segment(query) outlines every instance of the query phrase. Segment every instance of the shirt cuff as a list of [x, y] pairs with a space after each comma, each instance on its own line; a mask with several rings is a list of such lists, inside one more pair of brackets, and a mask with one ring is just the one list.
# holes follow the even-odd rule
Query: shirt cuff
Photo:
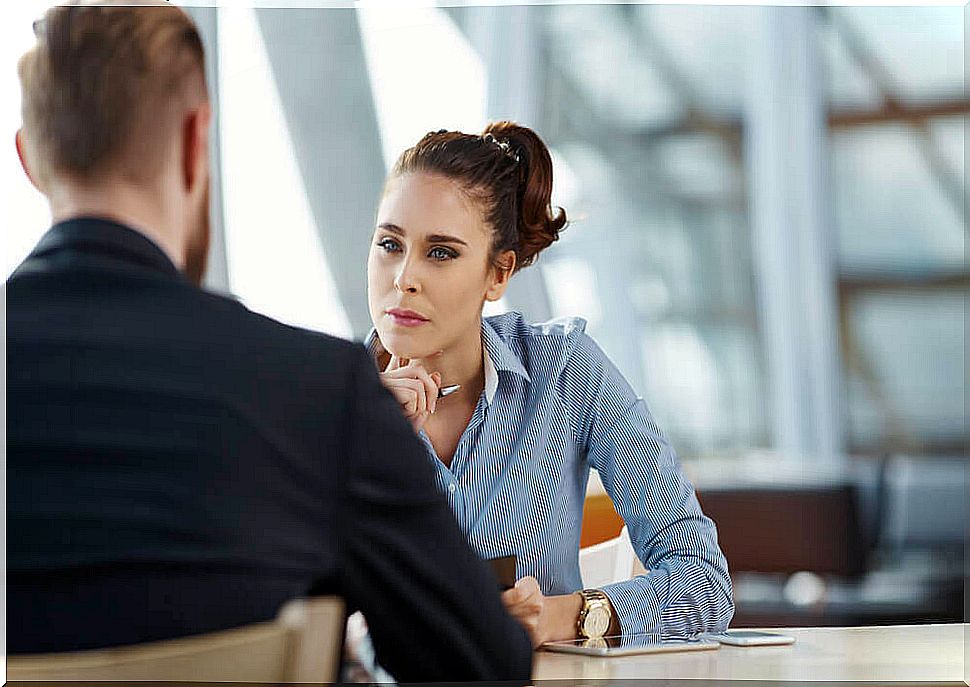
[[661, 567], [627, 581], [610, 584], [600, 588], [609, 599], [616, 615], [622, 634], [637, 634], [650, 633], [663, 634], [661, 619], [662, 608], [658, 588], [667, 589], [669, 572]]

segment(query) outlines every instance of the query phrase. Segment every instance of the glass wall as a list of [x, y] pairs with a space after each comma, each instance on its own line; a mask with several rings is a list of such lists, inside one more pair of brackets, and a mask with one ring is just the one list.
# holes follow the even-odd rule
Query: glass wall
[[[745, 202], [744, 163], [739, 124], [743, 111], [745, 10], [735, 7], [616, 5], [543, 8], [548, 65], [544, 118], [545, 133], [578, 180], [572, 210], [576, 219], [556, 258], [585, 260], [598, 277], [598, 300], [610, 302], [609, 315], [590, 328], [647, 398], [662, 427], [683, 456], [734, 454], [769, 445], [763, 355], [756, 309], [751, 239]], [[558, 291], [550, 279], [550, 296], [556, 300]]]
[[[214, 215], [224, 238], [213, 263], [226, 265], [219, 289], [233, 293], [253, 308], [299, 325], [360, 339], [368, 328], [363, 274], [368, 239], [386, 168], [401, 150], [428, 130], [444, 127], [476, 131], [490, 118], [511, 117], [537, 128], [553, 149], [556, 171], [555, 201], [566, 209], [571, 225], [535, 267], [520, 274], [502, 307], [518, 308], [534, 319], [577, 314], [649, 404], [683, 458], [739, 456], [778, 446], [780, 408], [772, 350], [780, 344], [765, 331], [767, 304], [752, 205], [750, 131], [751, 93], [757, 91], [752, 8], [734, 6], [564, 5], [395, 9], [364, 3], [357, 9], [198, 9], [209, 48], [211, 85], [219, 113], [214, 147], [220, 180]], [[832, 280], [838, 446], [849, 452], [954, 453], [964, 446], [966, 235], [962, 10], [957, 7], [833, 7], [812, 10], [812, 49], [822, 69], [819, 98], [826, 125], [822, 156], [820, 232], [831, 234], [832, 251], [819, 257]], [[23, 178], [10, 145], [3, 158], [4, 270], [9, 275], [48, 222], [43, 202]], [[2, 118], [10, 139], [19, 121], [19, 93], [12, 64], [31, 41], [30, 22], [45, 6], [29, 3], [7, 13]]]
[[[366, 245], [385, 170], [401, 150], [428, 130], [444, 127], [478, 131], [488, 118], [513, 117], [538, 129], [553, 149], [556, 168], [555, 200], [567, 210], [571, 226], [535, 267], [520, 274], [503, 307], [518, 308], [534, 319], [576, 314], [647, 400], [682, 456], [736, 456], [776, 445], [778, 402], [771, 361], [753, 227], [747, 121], [754, 74], [751, 8], [733, 6], [577, 5], [389, 9], [365, 3], [354, 9], [208, 9], [214, 21], [203, 25], [210, 51], [210, 83], [219, 106], [215, 156], [221, 169], [216, 219], [224, 234], [225, 283], [217, 285], [243, 299], [251, 307], [296, 324], [361, 338], [368, 328], [363, 276]], [[821, 188], [832, 235], [831, 272], [837, 297], [833, 315], [838, 343], [839, 445], [851, 452], [955, 452], [965, 444], [964, 304], [968, 287], [965, 252], [963, 51], [960, 7], [831, 7], [813, 11], [815, 53], [823, 69], [821, 99], [827, 124]], [[11, 147], [3, 158], [4, 268], [8, 275], [44, 229], [44, 204], [22, 177]], [[11, 139], [18, 122], [19, 93], [12, 65], [31, 40], [29, 19], [44, 8], [36, 2], [8, 15], [2, 116]]]

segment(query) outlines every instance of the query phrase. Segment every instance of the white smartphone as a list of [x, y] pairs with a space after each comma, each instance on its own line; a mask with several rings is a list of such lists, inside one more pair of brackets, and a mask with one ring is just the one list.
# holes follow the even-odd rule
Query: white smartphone
[[758, 646], [781, 645], [789, 645], [795, 642], [795, 638], [791, 636], [779, 634], [747, 630], [730, 630], [723, 633], [706, 635], [708, 638], [719, 642], [726, 645], [741, 646]]

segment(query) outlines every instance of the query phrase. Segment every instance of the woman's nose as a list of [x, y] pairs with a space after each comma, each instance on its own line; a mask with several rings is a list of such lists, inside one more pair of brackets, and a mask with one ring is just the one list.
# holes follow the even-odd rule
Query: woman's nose
[[419, 292], [419, 283], [415, 276], [413, 271], [407, 263], [398, 272], [394, 281], [394, 285], [399, 291], [414, 294]]

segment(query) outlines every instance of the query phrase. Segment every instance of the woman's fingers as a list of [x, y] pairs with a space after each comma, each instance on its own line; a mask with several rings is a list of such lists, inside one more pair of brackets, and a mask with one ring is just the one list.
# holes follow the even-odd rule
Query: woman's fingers
[[403, 378], [392, 380], [393, 385], [398, 385], [409, 390], [413, 395], [415, 403], [413, 413], [421, 413], [428, 412], [427, 397], [424, 383], [420, 380], [408, 377], [410, 378]]
[[389, 372], [407, 367], [411, 361], [406, 358], [401, 358], [394, 354], [390, 354], [388, 366], [385, 368], [385, 372]]
[[417, 363], [411, 363], [405, 369], [411, 371], [422, 384], [424, 388], [426, 409], [431, 413], [435, 413], [439, 385], [434, 380], [432, 375], [428, 373], [424, 367]]
[[516, 607], [524, 598], [524, 591], [516, 587], [512, 587], [514, 588], [508, 589], [501, 593], [501, 598], [504, 604], [509, 608]]
[[541, 594], [540, 587], [537, 580], [534, 576], [526, 576], [517, 580], [515, 586], [512, 591], [517, 591], [520, 595], [521, 602], [525, 602]]
[[541, 611], [543, 596], [535, 577], [529, 576], [518, 579], [514, 588], [502, 592], [501, 599], [511, 614], [515, 615], [526, 615]]
[[391, 383], [385, 382], [385, 385], [399, 403], [405, 415], [409, 418], [418, 412], [418, 392], [414, 389], [405, 384], [399, 384], [400, 380], [390, 380]]
[[535, 647], [542, 643], [539, 629], [545, 598], [541, 591], [537, 581], [533, 576], [522, 577], [517, 581], [515, 587], [502, 593], [501, 598], [507, 610], [527, 631]]
[[416, 361], [408, 361], [402, 368], [401, 364], [407, 359], [401, 359], [393, 356], [385, 372], [381, 374], [382, 381], [388, 388], [402, 380], [410, 380], [421, 385], [420, 389], [409, 384], [409, 388], [416, 388], [423, 397], [422, 402], [419, 402], [418, 407], [434, 413], [436, 406], [441, 377], [439, 373], [429, 374], [423, 366]]

